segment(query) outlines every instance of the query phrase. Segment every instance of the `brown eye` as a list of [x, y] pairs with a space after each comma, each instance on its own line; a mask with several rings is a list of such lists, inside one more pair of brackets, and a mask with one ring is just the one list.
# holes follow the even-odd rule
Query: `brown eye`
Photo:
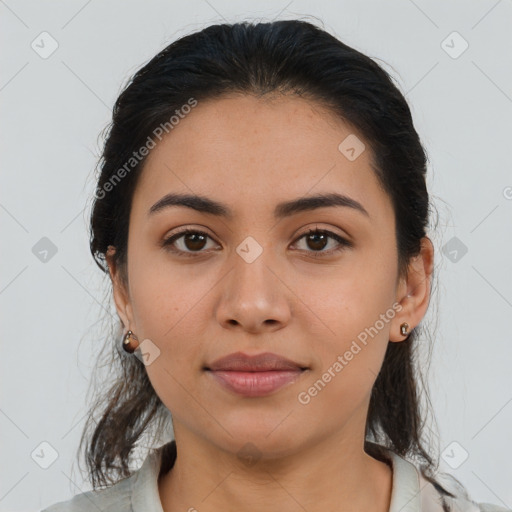
[[[315, 257], [332, 255], [348, 247], [353, 247], [352, 243], [339, 235], [328, 230], [312, 229], [298, 238], [297, 241], [305, 240], [306, 244], [306, 249], [301, 249]], [[208, 239], [212, 240], [208, 234], [202, 231], [191, 229], [187, 229], [177, 233], [173, 234], [162, 242], [162, 246], [170, 251], [183, 256], [195, 256], [209, 251], [202, 249], [207, 249]], [[325, 250], [331, 240], [337, 242], [332, 249]]]
[[[174, 234], [163, 241], [162, 246], [171, 251], [177, 253], [182, 254], [185, 256], [194, 256], [194, 253], [201, 253], [207, 244], [208, 239], [212, 238], [206, 233], [201, 231], [190, 229], [188, 229], [181, 232]], [[181, 245], [181, 247], [177, 247], [177, 245]], [[180, 244], [175, 243], [180, 241]]]
[[198, 233], [188, 233], [183, 235], [183, 239], [185, 247], [190, 250], [195, 251], [201, 250], [204, 246], [207, 238], [205, 235]]
[[320, 251], [324, 249], [328, 242], [329, 237], [325, 234], [321, 233], [314, 233], [306, 235], [306, 242], [309, 248], [311, 248], [316, 251]]
[[[320, 255], [331, 255], [353, 245], [351, 242], [333, 232], [326, 230], [313, 229], [296, 239], [299, 241], [304, 239], [306, 243], [307, 248], [312, 250], [306, 250], [306, 252], [318, 253]], [[338, 243], [338, 247], [333, 248], [335, 249], [324, 250], [327, 245], [328, 247], [329, 239], [334, 240]], [[316, 258], [317, 254], [314, 254]]]

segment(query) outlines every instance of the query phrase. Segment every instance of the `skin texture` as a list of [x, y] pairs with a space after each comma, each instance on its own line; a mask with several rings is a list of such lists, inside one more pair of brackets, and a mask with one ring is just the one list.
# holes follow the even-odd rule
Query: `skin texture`
[[[393, 477], [389, 466], [364, 453], [364, 430], [372, 386], [381, 367], [388, 341], [401, 342], [400, 323], [407, 322], [412, 330], [421, 321], [428, 307], [434, 248], [428, 238], [423, 239], [422, 253], [411, 261], [407, 280], [398, 280], [394, 214], [389, 197], [382, 191], [371, 167], [370, 145], [352, 162], [337, 147], [350, 134], [362, 135], [314, 103], [292, 95], [263, 99], [245, 95], [232, 95], [201, 103], [150, 152], [133, 198], [130, 220], [126, 287], [108, 254], [117, 310], [126, 329], [131, 329], [140, 340], [150, 339], [162, 352], [146, 369], [155, 391], [172, 414], [178, 455], [174, 468], [158, 481], [164, 512], [186, 511], [193, 507], [202, 512], [224, 510], [265, 511], [388, 511]], [[252, 354], [270, 351], [309, 367], [298, 380], [268, 396], [257, 398], [240, 397], [220, 387], [202, 366], [237, 350]], [[348, 350], [356, 337], [396, 303], [402, 307], [332, 380], [305, 405], [298, 401], [299, 393], [307, 390]], [[276, 203], [319, 193], [341, 192], [362, 203], [370, 218], [348, 207], [331, 207], [302, 212], [278, 221], [272, 216]], [[233, 211], [233, 219], [224, 219], [183, 207], [169, 207], [149, 217], [148, 209], [168, 192], [201, 194], [228, 205]], [[192, 253], [192, 257], [180, 256], [161, 246], [162, 240], [186, 227], [206, 232], [210, 236], [203, 243], [182, 237], [174, 242], [175, 249]], [[321, 256], [340, 245], [335, 239], [327, 238], [325, 247], [302, 236], [310, 229], [327, 229], [354, 243], [333, 254]], [[250, 264], [235, 249], [250, 235], [264, 251]], [[259, 460], [249, 465], [236, 455], [249, 441], [256, 447]]]

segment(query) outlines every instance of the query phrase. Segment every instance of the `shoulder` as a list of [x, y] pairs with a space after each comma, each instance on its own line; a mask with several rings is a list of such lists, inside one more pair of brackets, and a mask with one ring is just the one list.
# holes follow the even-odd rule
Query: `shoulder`
[[131, 511], [131, 483], [133, 476], [123, 479], [110, 487], [94, 491], [90, 491], [75, 495], [71, 499], [52, 504], [40, 512], [89, 512], [92, 510], [99, 510], [106, 512]]
[[126, 511], [131, 510], [131, 486], [130, 486], [133, 476], [124, 479], [109, 487], [95, 491], [88, 491], [77, 495], [66, 501], [60, 501], [51, 505], [40, 512], [88, 512], [91, 510], [100, 510], [103, 512], [117, 512], [121, 510]]
[[422, 498], [422, 506], [421, 510], [427, 512], [439, 510], [453, 512], [512, 512], [512, 509], [504, 507], [491, 503], [474, 501], [469, 494], [466, 488], [451, 474], [442, 472], [437, 474], [435, 481], [427, 480], [419, 469], [417, 468]]
[[482, 502], [478, 504], [481, 512], [512, 512], [512, 509], [506, 508], [493, 504]]
[[161, 469], [168, 470], [176, 460], [176, 446], [174, 440], [158, 448], [150, 450], [141, 467], [133, 472], [130, 476], [119, 481], [109, 487], [94, 491], [94, 490], [79, 494], [68, 500], [55, 503], [40, 512], [89, 512], [94, 509], [103, 512], [162, 512], [158, 488], [158, 477]]
[[424, 467], [417, 464], [395, 452], [390, 448], [372, 443], [366, 444], [377, 458], [386, 459], [391, 463], [393, 470], [393, 483], [391, 500], [389, 512], [512, 512], [511, 508], [487, 502], [478, 502], [472, 499], [465, 486], [455, 477], [449, 473], [441, 471], [432, 476], [426, 474]]

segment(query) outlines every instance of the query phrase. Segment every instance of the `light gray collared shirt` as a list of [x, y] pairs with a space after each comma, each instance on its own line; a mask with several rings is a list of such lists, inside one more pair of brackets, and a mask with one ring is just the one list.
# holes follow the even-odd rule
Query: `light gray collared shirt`
[[[158, 489], [158, 480], [164, 447], [171, 445], [174, 441], [151, 450], [140, 468], [131, 475], [112, 486], [98, 491], [89, 491], [75, 496], [69, 500], [55, 503], [41, 512], [163, 512]], [[477, 503], [471, 500], [466, 493], [455, 487], [449, 488], [451, 484], [443, 481], [442, 487], [457, 495], [455, 499], [441, 495], [431, 483], [425, 479], [416, 466], [389, 449], [384, 449], [384, 454], [391, 464], [393, 472], [392, 492], [389, 512], [512, 512], [512, 510], [488, 503]]]

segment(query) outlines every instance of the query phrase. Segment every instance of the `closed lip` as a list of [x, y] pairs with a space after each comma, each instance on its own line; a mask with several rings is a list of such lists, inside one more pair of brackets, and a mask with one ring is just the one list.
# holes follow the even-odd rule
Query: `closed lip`
[[249, 355], [242, 352], [236, 352], [218, 359], [210, 364], [205, 366], [204, 370], [217, 371], [261, 372], [270, 371], [294, 371], [307, 369], [307, 367], [299, 363], [273, 353], [267, 352], [254, 355]]

